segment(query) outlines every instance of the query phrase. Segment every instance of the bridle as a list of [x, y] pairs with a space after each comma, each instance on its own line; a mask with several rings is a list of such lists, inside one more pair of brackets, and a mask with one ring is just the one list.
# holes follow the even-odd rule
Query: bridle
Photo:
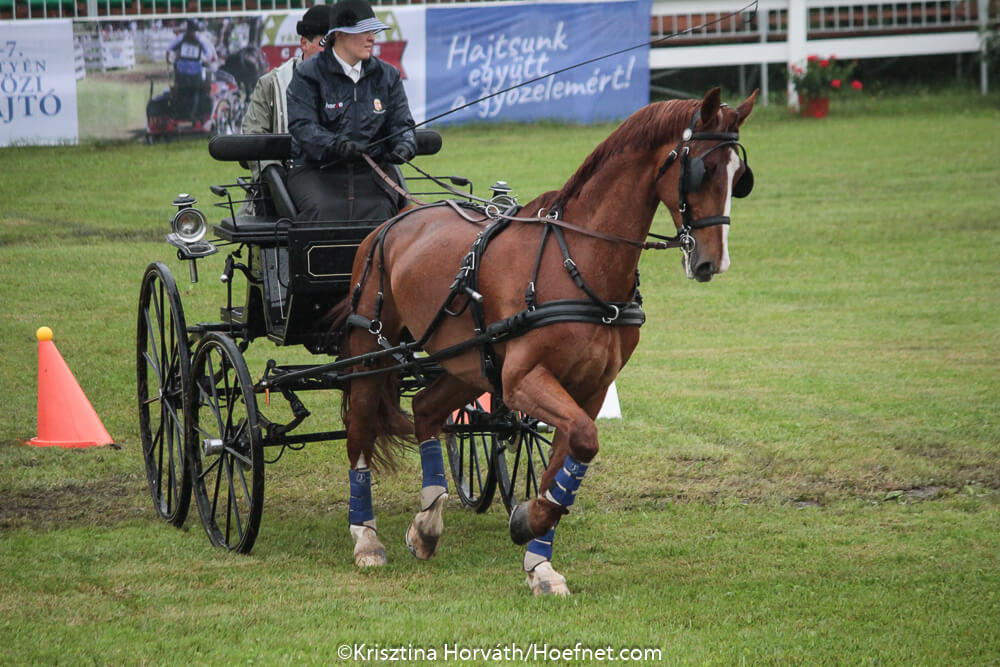
[[[653, 234], [649, 235], [670, 241], [677, 241], [684, 252], [689, 253], [694, 250], [695, 241], [691, 231], [713, 226], [730, 224], [730, 216], [719, 215], [693, 219], [691, 208], [688, 201], [688, 195], [698, 190], [704, 181], [705, 171], [704, 159], [709, 154], [723, 147], [734, 146], [740, 150], [745, 167], [744, 173], [733, 186], [733, 196], [742, 198], [750, 194], [753, 187], [753, 174], [747, 162], [746, 149], [739, 142], [739, 132], [695, 132], [695, 128], [701, 109], [696, 109], [677, 146], [672, 150], [659, 168], [654, 183], [658, 181], [676, 161], [680, 160], [680, 173], [678, 179], [679, 201], [679, 211], [682, 217], [682, 225], [676, 237], [665, 237]], [[692, 141], [717, 141], [715, 145], [699, 155], [692, 157], [690, 153]]]

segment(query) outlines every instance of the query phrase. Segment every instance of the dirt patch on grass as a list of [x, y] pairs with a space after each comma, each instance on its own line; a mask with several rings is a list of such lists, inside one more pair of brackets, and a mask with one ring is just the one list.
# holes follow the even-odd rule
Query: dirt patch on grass
[[145, 487], [121, 484], [110, 484], [103, 480], [99, 483], [81, 484], [75, 483], [63, 486], [31, 489], [12, 492], [0, 492], [0, 530], [30, 527], [46, 528], [71, 525], [109, 525], [144, 516], [152, 516], [154, 512]]

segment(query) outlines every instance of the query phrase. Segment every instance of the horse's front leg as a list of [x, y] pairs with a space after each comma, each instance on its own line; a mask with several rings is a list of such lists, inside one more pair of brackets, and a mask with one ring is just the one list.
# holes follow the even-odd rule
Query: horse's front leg
[[406, 533], [406, 544], [413, 555], [422, 560], [430, 559], [436, 552], [443, 529], [443, 513], [448, 495], [441, 444], [438, 435], [447, 415], [453, 410], [468, 402], [479, 393], [476, 389], [449, 375], [443, 375], [415, 396], [413, 402], [415, 433], [421, 443], [419, 447], [422, 471], [422, 486], [419, 496], [419, 510]]
[[564, 577], [553, 569], [551, 562], [556, 525], [574, 503], [577, 492], [589, 465], [598, 452], [597, 430], [589, 410], [599, 408], [604, 392], [588, 401], [587, 410], [581, 408], [545, 368], [535, 367], [516, 383], [504, 384], [510, 391], [504, 396], [508, 404], [556, 427], [557, 433], [553, 455], [540, 481], [538, 497], [516, 507], [510, 516], [510, 534], [515, 543], [528, 545], [522, 565], [528, 576], [528, 582], [535, 594], [569, 595]]

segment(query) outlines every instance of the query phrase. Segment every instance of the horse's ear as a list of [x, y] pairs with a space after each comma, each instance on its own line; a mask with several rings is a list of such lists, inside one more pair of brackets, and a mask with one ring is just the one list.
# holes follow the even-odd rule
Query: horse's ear
[[737, 127], [741, 126], [751, 113], [759, 93], [759, 89], [755, 89], [751, 95], [737, 108]]
[[707, 92], [701, 103], [701, 111], [700, 115], [702, 124], [707, 125], [715, 116], [721, 104], [721, 90], [718, 86]]

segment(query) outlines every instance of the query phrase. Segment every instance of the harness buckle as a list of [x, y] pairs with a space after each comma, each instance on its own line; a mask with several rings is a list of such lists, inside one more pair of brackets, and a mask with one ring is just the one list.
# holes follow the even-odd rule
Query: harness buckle
[[461, 269], [465, 274], [475, 270], [475, 260], [476, 256], [473, 252], [469, 252], [465, 257]]
[[695, 238], [689, 233], [689, 229], [686, 228], [681, 232], [679, 240], [681, 248], [684, 253], [688, 254], [694, 251], [696, 246]]
[[613, 304], [606, 304], [614, 310], [614, 314], [609, 317], [603, 317], [601, 321], [605, 324], [610, 324], [617, 320], [620, 314], [620, 309]]
[[381, 334], [383, 326], [381, 321], [372, 321], [372, 322], [368, 329], [368, 332], [373, 335], [379, 337], [377, 338], [382, 339]]

